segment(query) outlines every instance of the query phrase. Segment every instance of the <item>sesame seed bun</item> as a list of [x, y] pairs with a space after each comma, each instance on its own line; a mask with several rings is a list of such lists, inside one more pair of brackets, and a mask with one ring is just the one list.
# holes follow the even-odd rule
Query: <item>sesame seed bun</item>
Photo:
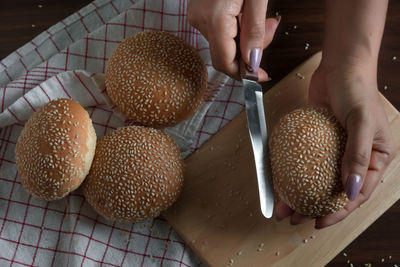
[[341, 179], [341, 162], [345, 147], [346, 135], [344, 130], [331, 112], [321, 108], [316, 109], [307, 107], [296, 110], [281, 118], [279, 122], [274, 128], [269, 141], [271, 164], [273, 175], [274, 187], [279, 196], [286, 204], [297, 212], [306, 215], [317, 217], [333, 213], [343, 208], [348, 200], [344, 191]]
[[90, 117], [80, 104], [70, 99], [58, 99], [50, 102], [42, 107], [34, 113], [25, 125], [18, 139], [16, 146], [16, 162], [19, 176], [24, 187], [28, 192], [44, 200], [54, 200], [62, 198], [78, 187], [85, 178], [89, 171], [94, 155], [96, 144], [96, 135]]
[[120, 128], [102, 137], [98, 142], [94, 159], [90, 172], [83, 185], [83, 191], [87, 200], [99, 214], [112, 221], [129, 222], [136, 222], [158, 216], [160, 212], [174, 203], [179, 196], [183, 183], [183, 160], [179, 148], [171, 138], [160, 130], [139, 126], [130, 126], [128, 127]]
[[195, 50], [183, 40], [170, 33], [159, 31], [148, 31], [139, 33], [126, 39], [117, 47], [108, 60], [105, 79], [107, 92], [109, 96], [121, 112], [130, 119], [145, 126], [170, 126], [176, 124], [195, 112], [201, 103], [207, 84], [207, 70], [205, 64]]

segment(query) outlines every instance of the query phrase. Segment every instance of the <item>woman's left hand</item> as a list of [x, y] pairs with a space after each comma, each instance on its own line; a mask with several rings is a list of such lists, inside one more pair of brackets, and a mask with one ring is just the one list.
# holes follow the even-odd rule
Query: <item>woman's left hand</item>
[[[387, 167], [394, 157], [397, 150], [397, 145], [393, 138], [385, 112], [377, 89], [376, 72], [375, 68], [366, 64], [354, 64], [344, 65], [330, 70], [321, 65], [314, 74], [311, 81], [309, 91], [309, 101], [311, 105], [326, 107], [332, 111], [346, 131], [347, 135], [347, 142], [341, 168], [343, 186], [350, 200], [344, 208], [334, 213], [316, 219], [315, 227], [319, 229], [332, 225], [342, 220], [363, 203], [368, 200], [381, 179]], [[291, 215], [291, 224], [297, 224], [313, 219], [295, 212], [287, 206], [284, 202], [280, 201], [276, 208], [276, 217], [281, 219]]]

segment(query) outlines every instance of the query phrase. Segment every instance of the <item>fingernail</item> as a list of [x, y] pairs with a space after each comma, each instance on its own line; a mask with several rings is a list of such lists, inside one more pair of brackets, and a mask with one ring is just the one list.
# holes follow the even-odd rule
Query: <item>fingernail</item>
[[257, 48], [253, 49], [252, 49], [250, 53], [250, 57], [249, 64], [254, 73], [258, 71], [261, 60], [261, 49]]
[[272, 78], [271, 77], [267, 77], [269, 78], [265, 81], [268, 82], [272, 80]]
[[274, 18], [276, 19], [278, 23], [277, 26], [278, 26], [281, 20], [281, 16], [279, 15]]
[[350, 201], [354, 201], [358, 195], [361, 188], [362, 181], [361, 176], [355, 174], [351, 174], [348, 178], [347, 180], [346, 187], [346, 193]]

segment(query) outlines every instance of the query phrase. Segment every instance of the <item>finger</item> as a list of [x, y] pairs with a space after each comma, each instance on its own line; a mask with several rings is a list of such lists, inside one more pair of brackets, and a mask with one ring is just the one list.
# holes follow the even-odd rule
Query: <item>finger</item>
[[292, 214], [290, 223], [293, 225], [301, 224], [309, 221], [313, 219], [312, 217], [300, 214], [296, 212]]
[[281, 200], [276, 204], [275, 211], [275, 215], [278, 220], [282, 220], [287, 217], [294, 213], [294, 210], [292, 209], [285, 203]]
[[262, 82], [269, 81], [270, 79], [266, 71], [261, 68], [259, 68], [258, 73], [258, 82]]
[[321, 107], [330, 108], [330, 103], [329, 98], [325, 92], [324, 90], [325, 86], [325, 81], [324, 77], [323, 70], [319, 67], [313, 74], [310, 82], [308, 94], [308, 101], [311, 106], [316, 107]]
[[276, 31], [277, 27], [278, 27], [281, 20], [281, 16], [278, 16], [274, 18], [269, 18], [265, 20], [265, 31], [263, 43], [263, 48], [266, 48], [272, 41]]
[[365, 177], [370, 163], [373, 140], [375, 128], [368, 117], [357, 111], [353, 111], [348, 117], [346, 121], [346, 128], [348, 136], [347, 138], [346, 147], [342, 163], [342, 180], [346, 190], [346, 193], [350, 201], [354, 201], [359, 193], [362, 186], [363, 180]]
[[231, 29], [229, 32], [225, 31], [209, 35], [209, 40], [210, 52], [213, 66], [217, 70], [224, 73], [237, 80], [240, 80], [238, 64], [235, 59], [236, 51], [236, 44], [234, 38], [237, 33], [237, 26], [234, 26], [235, 30]]
[[237, 80], [241, 80], [239, 73], [239, 69], [237, 61], [235, 59], [235, 55], [236, 45], [233, 39], [231, 40], [225, 40], [215, 39], [210, 42], [210, 51], [213, 67], [217, 70], [224, 73], [233, 78]]
[[[263, 48], [266, 48], [271, 42], [275, 33], [276, 28], [279, 24], [281, 18], [279, 16], [276, 18], [272, 18], [266, 19], [265, 24], [265, 35], [264, 37]], [[258, 73], [258, 82], [263, 82], [271, 80], [266, 71], [261, 68], [259, 68]]]
[[[334, 224], [342, 220], [348, 216], [351, 212], [357, 208], [362, 204], [369, 199], [376, 186], [378, 185], [383, 173], [382, 171], [370, 170], [367, 174], [363, 187], [355, 200], [348, 202], [344, 208], [334, 213], [318, 218], [317, 217], [315, 228], [320, 229]], [[373, 152], [374, 154], [379, 152]]]
[[[397, 151], [395, 149], [392, 153], [391, 149], [390, 152], [378, 153], [372, 153], [371, 156], [370, 164], [369, 168], [375, 170], [379, 171], [383, 170], [384, 171], [393, 159], [396, 154]], [[396, 144], [393, 144], [393, 147], [396, 147]]]
[[266, 19], [266, 14], [268, 1], [264, 0], [248, 0], [244, 2], [242, 16], [241, 20], [240, 41], [240, 46], [241, 54], [245, 63], [249, 65], [254, 71], [258, 71], [259, 66], [261, 61], [262, 51], [264, 40]]
[[347, 204], [344, 208], [336, 212], [316, 219], [315, 228], [317, 229], [321, 229], [337, 223], [341, 221], [345, 218], [355, 209], [360, 206], [363, 197], [362, 193], [360, 193], [355, 201], [349, 202]]
[[372, 153], [370, 163], [370, 169], [378, 170], [382, 170], [384, 171], [397, 154], [398, 150], [398, 146], [393, 137], [389, 124], [387, 120], [382, 121], [382, 125], [377, 133], [374, 139], [374, 143], [373, 150], [380, 153]]

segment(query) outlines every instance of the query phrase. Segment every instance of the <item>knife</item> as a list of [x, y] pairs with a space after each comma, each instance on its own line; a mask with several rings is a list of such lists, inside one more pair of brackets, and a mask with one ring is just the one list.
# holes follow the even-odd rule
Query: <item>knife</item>
[[242, 79], [246, 113], [249, 132], [253, 150], [258, 184], [261, 211], [265, 218], [271, 218], [272, 216], [274, 205], [274, 195], [271, 172], [268, 143], [267, 141], [268, 137], [263, 102], [263, 94], [262, 87], [257, 83], [258, 75], [250, 66], [245, 63], [240, 55], [239, 56], [240, 75]]

